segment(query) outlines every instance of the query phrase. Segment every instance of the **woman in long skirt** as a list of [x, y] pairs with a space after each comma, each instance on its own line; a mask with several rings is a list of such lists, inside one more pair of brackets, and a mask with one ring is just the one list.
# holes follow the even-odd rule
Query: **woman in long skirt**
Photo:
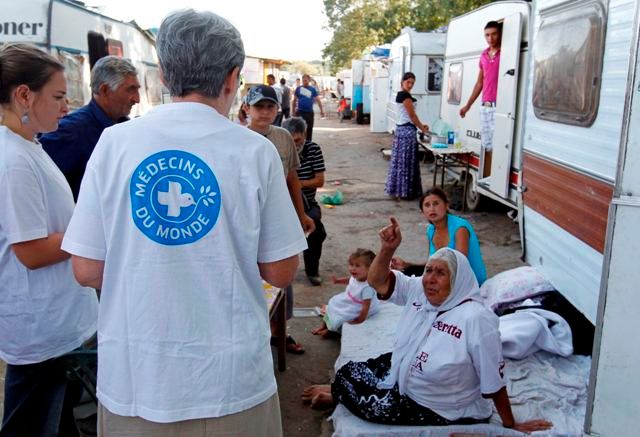
[[416, 135], [417, 128], [426, 133], [430, 128], [420, 121], [415, 111], [415, 105], [416, 99], [411, 96], [410, 92], [415, 82], [415, 75], [411, 72], [407, 72], [402, 76], [401, 88], [396, 97], [397, 111], [398, 115], [392, 150], [390, 165], [385, 187], [386, 193], [397, 198], [408, 199], [415, 199], [422, 195], [422, 191], [418, 155], [418, 145]]

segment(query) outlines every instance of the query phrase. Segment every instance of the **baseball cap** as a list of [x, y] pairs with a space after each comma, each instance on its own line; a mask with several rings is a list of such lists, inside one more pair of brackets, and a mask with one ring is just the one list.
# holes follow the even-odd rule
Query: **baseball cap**
[[277, 105], [279, 104], [275, 90], [271, 86], [265, 85], [259, 85], [251, 88], [247, 95], [247, 103], [250, 105], [254, 105], [259, 102], [263, 100], [269, 100], [273, 102]]

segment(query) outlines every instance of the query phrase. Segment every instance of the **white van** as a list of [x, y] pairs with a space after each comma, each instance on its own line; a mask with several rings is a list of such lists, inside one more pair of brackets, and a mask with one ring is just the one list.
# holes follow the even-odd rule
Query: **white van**
[[39, 46], [58, 58], [65, 65], [68, 85], [68, 96], [70, 108], [75, 109], [87, 103], [91, 99], [90, 83], [90, 69], [99, 58], [108, 55], [114, 55], [129, 59], [137, 69], [140, 86], [140, 103], [133, 107], [131, 117], [139, 116], [163, 101], [163, 89], [160, 79], [154, 36], [133, 23], [124, 23], [86, 8], [79, 2], [64, 0], [0, 0], [0, 9], [2, 16], [0, 23], [0, 42], [28, 42]]
[[404, 73], [413, 72], [417, 78], [411, 93], [416, 100], [416, 112], [419, 119], [424, 123], [431, 125], [438, 117], [443, 76], [442, 75], [444, 47], [446, 35], [442, 33], [430, 32], [418, 32], [408, 27], [403, 29], [400, 36], [393, 40], [390, 51], [387, 108], [387, 131], [392, 134], [395, 130], [397, 114], [395, 99], [401, 87], [401, 79]]

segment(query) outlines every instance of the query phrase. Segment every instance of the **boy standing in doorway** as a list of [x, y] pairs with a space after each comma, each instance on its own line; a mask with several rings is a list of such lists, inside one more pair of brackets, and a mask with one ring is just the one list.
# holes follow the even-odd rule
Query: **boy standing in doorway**
[[488, 47], [481, 53], [479, 64], [479, 72], [477, 80], [467, 104], [460, 109], [460, 115], [463, 119], [477, 98], [482, 93], [480, 113], [481, 127], [481, 146], [484, 153], [484, 167], [483, 176], [489, 176], [491, 171], [491, 163], [493, 134], [495, 127], [495, 116], [501, 47], [502, 25], [495, 21], [489, 21], [484, 28], [484, 34]]

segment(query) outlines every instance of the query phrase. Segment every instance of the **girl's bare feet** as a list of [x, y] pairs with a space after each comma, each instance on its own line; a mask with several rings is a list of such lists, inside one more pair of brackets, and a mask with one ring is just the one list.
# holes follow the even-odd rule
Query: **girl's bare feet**
[[332, 408], [335, 406], [333, 398], [331, 393], [320, 392], [311, 398], [311, 408], [321, 410]]
[[304, 403], [311, 403], [314, 397], [321, 393], [327, 394], [331, 394], [331, 385], [323, 385], [319, 384], [317, 385], [312, 385], [305, 388], [302, 393], [301, 397]]
[[321, 326], [312, 330], [311, 333], [314, 335], [319, 335], [324, 336], [328, 331], [328, 330], [325, 324]]

